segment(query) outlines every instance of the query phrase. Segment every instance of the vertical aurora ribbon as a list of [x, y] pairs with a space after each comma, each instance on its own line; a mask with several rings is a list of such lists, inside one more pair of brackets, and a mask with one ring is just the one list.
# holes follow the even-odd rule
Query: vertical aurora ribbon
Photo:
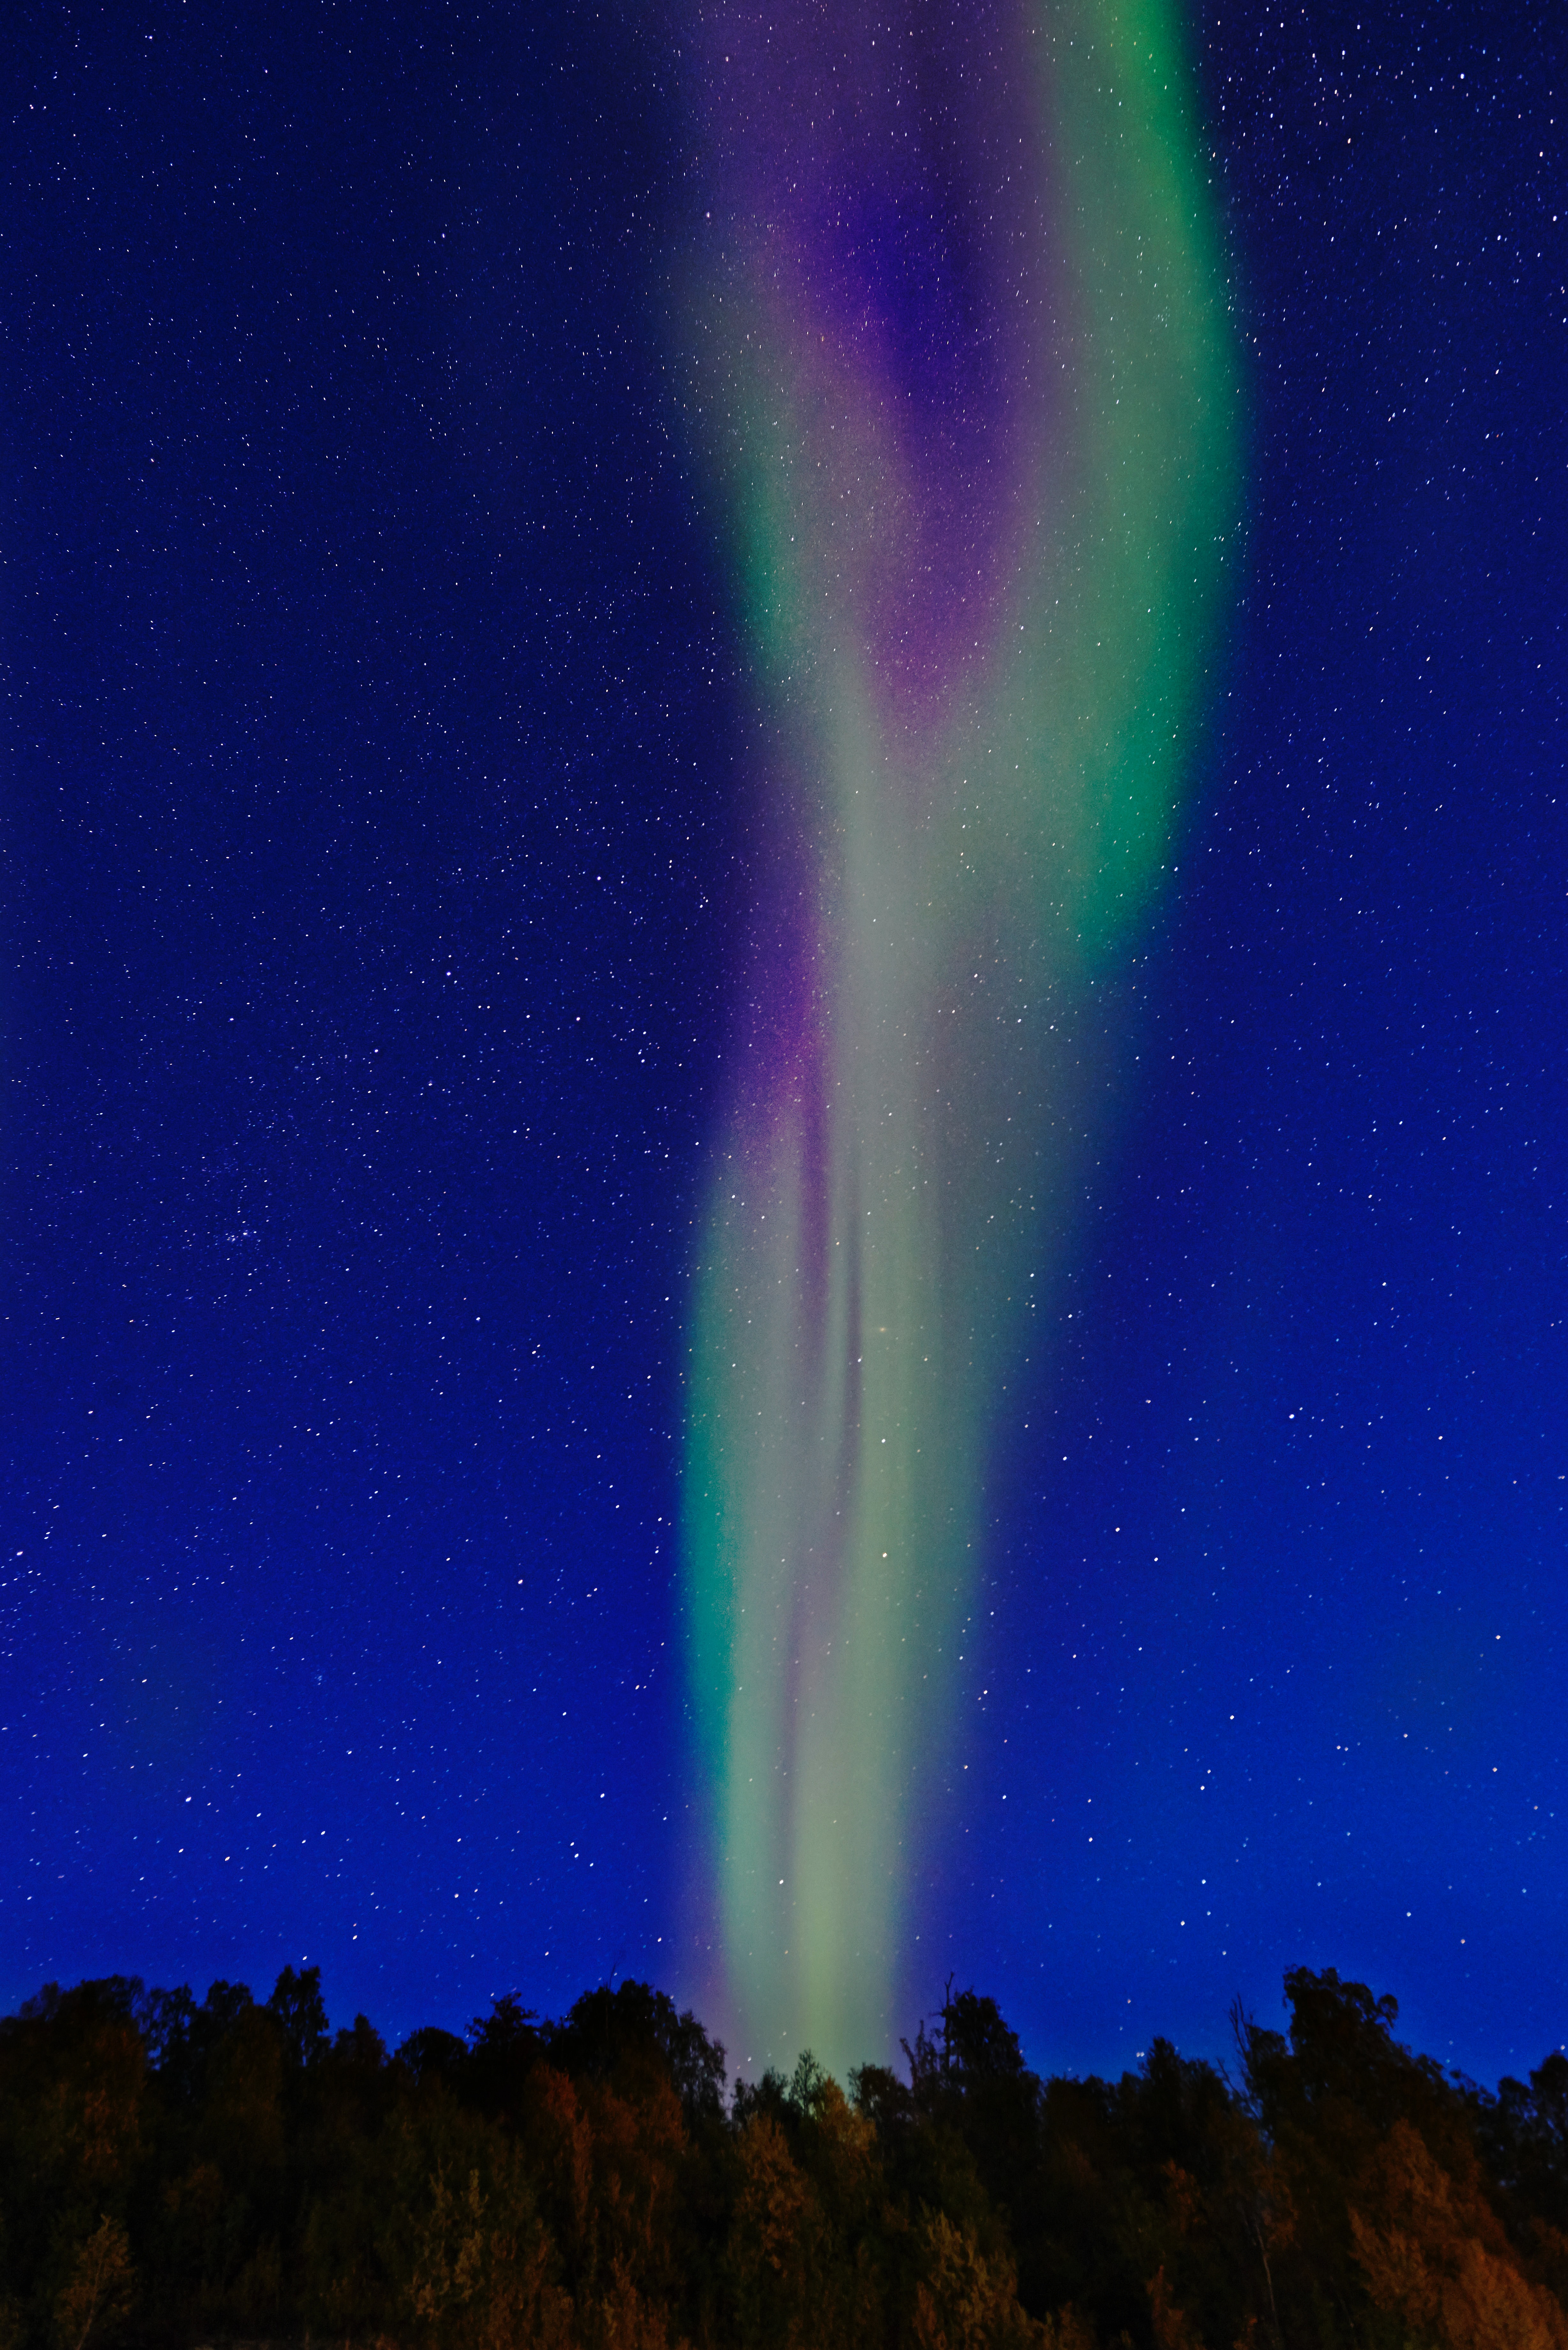
[[1088, 1108], [1073, 1037], [1075, 1007], [1155, 892], [1169, 855], [1237, 502], [1235, 361], [1222, 273], [1171, 10], [1158, 0], [842, 10], [784, 0], [777, 10], [710, 8], [696, 26], [706, 217], [680, 305], [691, 408], [723, 496], [767, 709], [760, 887], [749, 1007], [700, 1251], [691, 1343], [682, 1536], [691, 1676], [725, 1999], [742, 2057], [812, 2047], [836, 2066], [886, 2048], [903, 1964], [924, 1774], [942, 1752], [955, 1642], [975, 1588], [990, 1425], [1060, 1248]]

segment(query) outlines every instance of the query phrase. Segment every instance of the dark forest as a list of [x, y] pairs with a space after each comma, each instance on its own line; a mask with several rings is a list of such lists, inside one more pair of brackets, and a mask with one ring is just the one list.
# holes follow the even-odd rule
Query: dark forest
[[216, 1981], [202, 2001], [119, 1977], [44, 1990], [0, 2024], [0, 2345], [6, 2350], [262, 2342], [607, 2350], [904, 2345], [940, 2350], [1568, 2350], [1568, 2057], [1553, 2052], [1530, 2077], [1487, 2091], [1399, 2043], [1397, 2002], [1328, 1971], [1287, 1974], [1288, 2035], [1233, 2011], [1234, 2062], [1220, 2069], [1160, 2042], [1121, 2080], [1036, 2077], [992, 2000], [957, 1990], [904, 2046], [905, 2073], [868, 2064], [843, 2088], [812, 2060], [727, 2090], [724, 2051], [664, 1994], [637, 1981], [591, 1991], [555, 2022], [504, 1996], [462, 2037], [430, 2027], [390, 2054], [365, 2016], [331, 2033], [316, 1970], [286, 1969], [265, 2003], [243, 1985]]

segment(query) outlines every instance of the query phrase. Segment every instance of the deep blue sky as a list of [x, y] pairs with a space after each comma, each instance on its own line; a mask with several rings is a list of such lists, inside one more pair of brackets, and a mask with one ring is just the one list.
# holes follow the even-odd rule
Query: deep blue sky
[[[664, 400], [659, 271], [695, 187], [676, 42], [616, 9], [192, 5], [26, 8], [6, 67], [3, 1506], [0, 1633], [0, 2000], [111, 1968], [170, 1983], [319, 1961], [333, 2015], [458, 2025], [504, 1989], [552, 2009], [614, 1970], [688, 1990], [688, 1820], [673, 1554], [684, 1287], [758, 843], [741, 793], [755, 699], [706, 499]], [[1272, 2019], [1286, 1964], [1332, 1964], [1399, 1994], [1411, 2036], [1488, 2079], [1568, 2035], [1568, 970], [1563, 415], [1568, 380], [1562, 24], [1544, 5], [1373, 10], [1249, 4], [1193, 20], [1253, 401], [1248, 578], [1179, 889], [1124, 970], [1110, 1018], [1116, 1093], [1061, 1317], [1005, 1431], [946, 1818], [919, 1900], [933, 2000], [948, 1970], [997, 1995], [1038, 2065], [1120, 2067], [1157, 2032], [1216, 2051], [1233, 1994]]]

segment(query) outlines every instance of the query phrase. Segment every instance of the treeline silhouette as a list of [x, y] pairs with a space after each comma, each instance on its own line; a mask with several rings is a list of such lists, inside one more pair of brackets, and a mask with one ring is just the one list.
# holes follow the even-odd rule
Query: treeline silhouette
[[327, 2341], [420, 2350], [676, 2350], [680, 2344], [801, 2350], [881, 2345], [952, 2350], [1568, 2350], [1568, 2058], [1488, 2093], [1397, 2042], [1397, 2004], [1331, 1972], [1287, 1974], [1288, 2037], [1234, 2012], [1235, 2061], [1223, 2071], [1160, 2042], [1121, 2080], [1035, 2077], [992, 2000], [953, 1991], [905, 2052], [908, 2075], [867, 2064], [843, 2089], [810, 2059], [725, 2094], [724, 2051], [663, 1994], [635, 1981], [588, 1992], [561, 2021], [541, 2022], [507, 1996], [463, 2038], [426, 2028], [390, 2055], [365, 2017], [330, 2034], [316, 1970], [286, 1970], [265, 2004], [242, 1985], [215, 1982], [202, 2002], [121, 1977], [47, 1989], [0, 2024], [0, 2350]]

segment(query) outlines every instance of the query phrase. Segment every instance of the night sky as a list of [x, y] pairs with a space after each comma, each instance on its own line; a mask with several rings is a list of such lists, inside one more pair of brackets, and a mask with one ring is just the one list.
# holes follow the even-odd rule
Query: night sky
[[[506, 1990], [549, 2012], [609, 1976], [647, 1977], [710, 2012], [675, 1541], [692, 1258], [768, 843], [746, 786], [762, 705], [708, 481], [670, 386], [669, 273], [705, 187], [683, 27], [647, 11], [192, 5], [24, 9], [7, 47], [3, 1572], [0, 1575], [0, 2000], [110, 1970], [193, 1985], [317, 1962], [333, 2019], [458, 2027]], [[1216, 2054], [1234, 1996], [1273, 2022], [1286, 1965], [1331, 1966], [1400, 1996], [1402, 2033], [1485, 2080], [1533, 2064], [1568, 2032], [1568, 791], [1563, 777], [1565, 594], [1563, 20], [1548, 8], [1250, 5], [1196, 15], [1191, 44], [1245, 369], [1245, 552], [1174, 886], [1104, 980], [1098, 1135], [1048, 1318], [1003, 1400], [957, 1722], [917, 1887], [909, 2033], [949, 1974], [995, 1995], [1037, 2067], [1120, 2069], [1158, 2032]]]

